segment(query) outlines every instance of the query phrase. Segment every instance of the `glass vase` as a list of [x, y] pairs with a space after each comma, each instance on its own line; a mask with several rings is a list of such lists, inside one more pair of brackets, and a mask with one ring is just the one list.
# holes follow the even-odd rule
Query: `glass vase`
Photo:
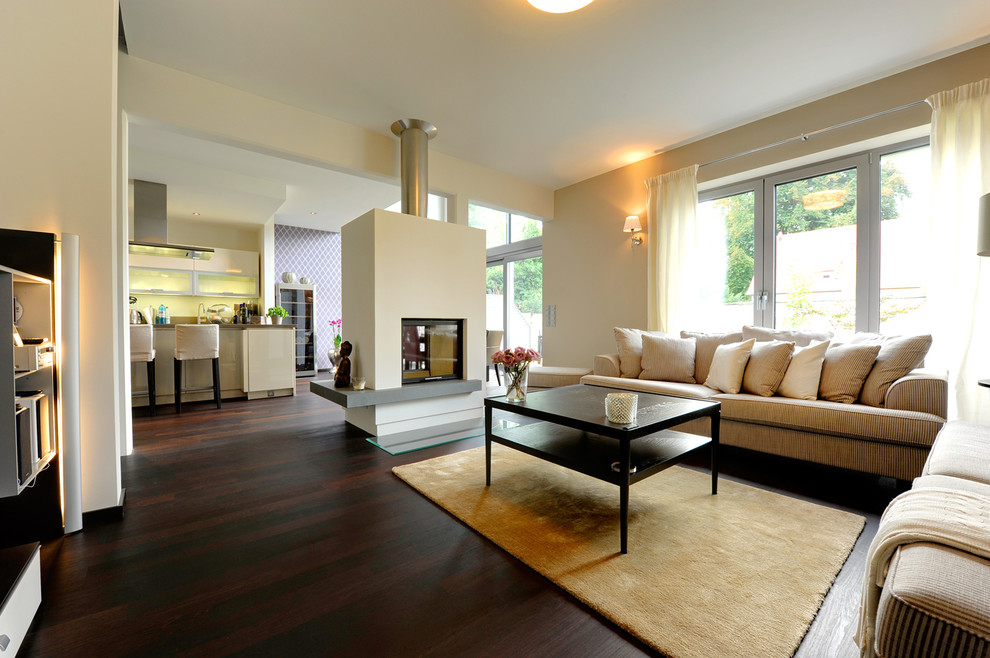
[[521, 367], [505, 368], [506, 388], [506, 399], [511, 402], [520, 402], [525, 400], [527, 391], [528, 375], [528, 364]]

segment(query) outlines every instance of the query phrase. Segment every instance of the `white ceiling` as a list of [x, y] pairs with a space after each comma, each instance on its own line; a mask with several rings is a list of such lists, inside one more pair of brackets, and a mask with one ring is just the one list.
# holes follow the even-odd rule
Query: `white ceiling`
[[[266, 0], [120, 0], [129, 54], [386, 134], [393, 120], [410, 117], [428, 120], [440, 128], [429, 148], [556, 189], [671, 148], [990, 40], [990, 14], [985, 0], [834, 0], [816, 3], [787, 0], [714, 1], [710, 0], [598, 0], [574, 14], [544, 14], [522, 0], [293, 0], [285, 3]], [[328, 214], [361, 195], [369, 196], [339, 214], [350, 219], [377, 204], [388, 188], [399, 199], [394, 187], [253, 154], [249, 166], [235, 149], [147, 130], [137, 131], [130, 165], [153, 181], [156, 168], [180, 167], [183, 161], [284, 185], [286, 201], [276, 212], [277, 222], [313, 226], [311, 208]], [[269, 207], [278, 196], [262, 185]]]

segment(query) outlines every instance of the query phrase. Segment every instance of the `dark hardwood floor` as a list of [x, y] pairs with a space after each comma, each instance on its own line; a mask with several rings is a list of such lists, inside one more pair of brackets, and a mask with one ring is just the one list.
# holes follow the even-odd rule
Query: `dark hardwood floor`
[[[157, 655], [340, 655], [345, 656], [474, 655], [623, 656], [650, 654], [648, 649], [419, 495], [391, 474], [392, 466], [481, 445], [484, 439], [474, 439], [390, 457], [344, 423], [341, 409], [308, 392], [308, 380], [300, 380], [296, 398], [226, 402], [219, 412], [208, 403], [190, 404], [179, 417], [166, 407], [156, 418], [138, 417], [134, 421], [135, 451], [121, 466], [127, 495], [123, 521], [95, 524], [43, 547], [43, 604], [21, 653], [28, 656]], [[895, 482], [726, 448], [721, 457], [724, 476], [864, 514], [869, 522], [797, 655], [803, 657], [858, 655], [851, 641], [866, 550], [884, 507], [895, 494]]]

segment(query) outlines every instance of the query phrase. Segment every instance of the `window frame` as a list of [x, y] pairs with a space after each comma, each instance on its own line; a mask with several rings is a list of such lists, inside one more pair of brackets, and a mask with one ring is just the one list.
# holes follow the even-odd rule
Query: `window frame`
[[775, 281], [776, 255], [775, 186], [851, 168], [856, 168], [857, 191], [856, 296], [855, 331], [878, 332], [880, 327], [881, 196], [878, 192], [881, 179], [881, 160], [885, 156], [930, 145], [930, 137], [923, 136], [849, 154], [704, 190], [698, 194], [698, 204], [749, 192], [754, 192], [754, 275], [753, 320], [757, 326], [774, 327], [776, 322], [775, 313]]

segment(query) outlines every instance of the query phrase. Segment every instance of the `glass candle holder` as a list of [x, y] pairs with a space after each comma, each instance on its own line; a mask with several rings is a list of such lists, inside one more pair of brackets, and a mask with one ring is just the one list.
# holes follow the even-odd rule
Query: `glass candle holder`
[[634, 393], [610, 393], [606, 395], [605, 406], [606, 417], [609, 422], [620, 424], [628, 424], [634, 422], [637, 414], [638, 396]]

